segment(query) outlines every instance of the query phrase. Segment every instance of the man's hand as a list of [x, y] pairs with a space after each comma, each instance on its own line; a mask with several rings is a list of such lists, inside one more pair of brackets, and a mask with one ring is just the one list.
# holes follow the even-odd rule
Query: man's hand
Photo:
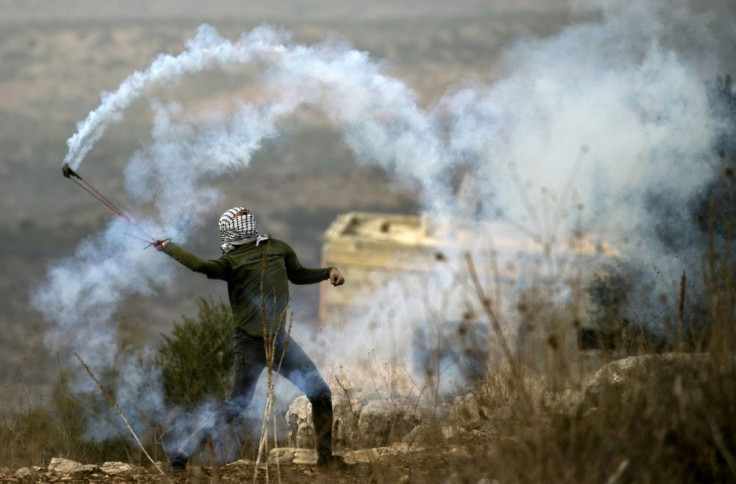
[[345, 280], [343, 276], [340, 272], [336, 267], [331, 267], [329, 275], [329, 279], [330, 283], [334, 286], [340, 286], [344, 284]]
[[166, 238], [168, 239], [160, 239], [153, 242], [152, 244], [155, 249], [159, 251], [163, 251], [166, 246], [170, 241], [170, 239]]

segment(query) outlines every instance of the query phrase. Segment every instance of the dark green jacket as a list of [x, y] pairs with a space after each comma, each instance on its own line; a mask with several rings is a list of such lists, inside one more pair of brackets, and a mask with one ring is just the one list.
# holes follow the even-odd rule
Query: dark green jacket
[[211, 279], [219, 279], [227, 282], [230, 303], [236, 325], [252, 335], [263, 336], [264, 326], [270, 332], [281, 324], [288, 327], [288, 317], [286, 313], [289, 301], [288, 281], [297, 284], [309, 284], [316, 283], [329, 279], [330, 268], [303, 268], [293, 249], [283, 241], [270, 239], [257, 245], [253, 243], [245, 244], [215, 260], [204, 260], [171, 242], [166, 245], [164, 252], [191, 270], [204, 274]]

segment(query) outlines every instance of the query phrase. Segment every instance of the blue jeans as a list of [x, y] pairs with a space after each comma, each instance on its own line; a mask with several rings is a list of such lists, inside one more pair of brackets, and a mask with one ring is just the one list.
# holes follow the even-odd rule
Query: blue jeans
[[[180, 450], [189, 455], [195, 452], [199, 446], [242, 413], [252, 401], [257, 382], [263, 370], [267, 367], [266, 350], [266, 342], [263, 337], [253, 336], [238, 328], [234, 336], [234, 376], [232, 389], [229, 398], [218, 406], [214, 426], [201, 428], [191, 436], [180, 446]], [[306, 395], [312, 406], [312, 413], [317, 445], [318, 456], [323, 458], [332, 455], [332, 431], [333, 413], [330, 389], [319, 373], [314, 363], [293, 339], [284, 337], [281, 333], [273, 344], [275, 350], [273, 369], [289, 380]]]

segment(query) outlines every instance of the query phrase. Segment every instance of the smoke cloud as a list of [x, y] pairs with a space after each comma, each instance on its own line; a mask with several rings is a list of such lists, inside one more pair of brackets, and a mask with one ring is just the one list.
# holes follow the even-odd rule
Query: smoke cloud
[[[541, 247], [550, 240], [562, 245], [573, 233], [584, 233], [617, 246], [627, 256], [661, 268], [667, 282], [676, 279], [686, 261], [678, 257], [664, 261], [648, 208], [652, 194], [666, 193], [674, 207], [684, 207], [713, 176], [707, 161], [715, 139], [725, 126], [709, 104], [709, 83], [732, 67], [726, 53], [734, 51], [734, 31], [716, 10], [694, 10], [686, 1], [576, 2], [576, 8], [588, 18], [547, 39], [521, 38], [509, 46], [501, 62], [499, 80], [489, 84], [474, 82], [452, 88], [428, 108], [419, 107], [417, 94], [402, 81], [382, 74], [382, 63], [342, 41], [332, 40], [310, 46], [293, 43], [287, 33], [264, 25], [231, 42], [207, 25], [201, 26], [180, 55], [159, 55], [148, 69], [129, 76], [114, 93], [106, 93], [70, 139], [66, 161], [76, 170], [110, 125], [122, 119], [127, 108], [137, 99], [148, 98], [155, 114], [151, 142], [132, 155], [125, 172], [127, 196], [142, 212], [133, 214], [147, 233], [164, 234], [184, 244], [193, 229], [213, 220], [213, 208], [222, 200], [215, 181], [246, 168], [265, 140], [279, 137], [279, 124], [305, 104], [318, 107], [341, 132], [356, 161], [382, 167], [400, 183], [417, 189], [425, 211], [438, 221], [461, 215], [483, 220], [502, 220]], [[63, 341], [80, 352], [92, 367], [110, 367], [115, 335], [112, 319], [122, 299], [132, 294], [153, 295], [172, 280], [173, 262], [124, 235], [126, 224], [114, 220], [104, 231], [82, 242], [74, 255], [54, 265], [32, 296], [33, 303], [55, 327], [47, 336], [48, 343]], [[152, 87], [168, 86], [202, 70], [221, 69], [226, 76], [230, 68], [242, 65], [256, 66], [255, 82], [264, 94], [257, 102], [242, 102], [233, 114], [195, 113], [155, 100]], [[359, 341], [383, 355], [397, 355], [410, 337], [405, 322], [428, 308], [420, 306], [453, 286], [448, 278], [409, 298], [395, 297], [412, 286], [401, 283], [371, 295], [374, 309], [360, 321], [350, 322], [351, 341]], [[347, 344], [331, 344], [331, 359], [348, 366], [357, 349]], [[457, 254], [448, 254], [448, 264], [462, 264], [462, 252], [481, 248], [457, 244]], [[130, 379], [127, 384], [155, 387], [144, 377]], [[156, 216], [142, 216], [143, 206], [157, 207]], [[160, 408], [161, 398], [151, 397], [147, 405]], [[137, 409], [142, 402], [128, 398], [125, 404]], [[116, 394], [136, 392], [121, 386]], [[456, 301], [457, 311], [466, 307], [463, 300]], [[368, 330], [368, 321], [382, 321]], [[457, 173], [466, 181], [458, 186]]]

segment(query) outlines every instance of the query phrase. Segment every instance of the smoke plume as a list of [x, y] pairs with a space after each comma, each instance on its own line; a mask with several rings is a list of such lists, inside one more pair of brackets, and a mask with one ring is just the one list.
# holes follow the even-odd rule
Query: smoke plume
[[[159, 55], [146, 70], [132, 74], [113, 93], [106, 93], [70, 139], [66, 161], [76, 170], [109, 126], [123, 118], [128, 107], [139, 98], [149, 99], [155, 116], [150, 143], [132, 155], [125, 172], [127, 196], [137, 207], [156, 206], [156, 216], [137, 216], [143, 229], [185, 243], [193, 229], [211, 221], [220, 198], [216, 177], [234, 176], [246, 167], [265, 141], [279, 136], [279, 125], [304, 105], [316, 106], [340, 131], [357, 162], [380, 166], [401, 184], [417, 189], [425, 213], [452, 226], [452, 216], [503, 221], [540, 247], [551, 241], [561, 245], [574, 233], [583, 233], [617, 246], [623, 254], [661, 271], [668, 283], [679, 275], [687, 261], [681, 257], [663, 259], [648, 207], [652, 194], [666, 193], [673, 207], [683, 208], [713, 176], [708, 162], [715, 138], [724, 130], [724, 120], [715, 115], [709, 100], [709, 83], [733, 67], [726, 53], [734, 51], [734, 31], [715, 9], [694, 10], [686, 1], [577, 2], [584, 19], [547, 39], [521, 38], [509, 46], [501, 62], [499, 80], [489, 84], [473, 82], [449, 88], [447, 94], [427, 108], [419, 107], [417, 94], [405, 83], [382, 73], [382, 63], [342, 41], [332, 40], [310, 46], [293, 43], [287, 33], [263, 25], [232, 42], [203, 24], [180, 55]], [[153, 295], [172, 280], [173, 262], [124, 235], [126, 225], [116, 220], [103, 231], [82, 242], [74, 255], [55, 264], [33, 295], [33, 303], [54, 325], [46, 341], [64, 341], [85, 356], [92, 367], [110, 367], [115, 335], [111, 321], [122, 299], [132, 294]], [[168, 86], [200, 71], [219, 69], [227, 76], [232, 66], [255, 66], [262, 99], [240, 103], [233, 114], [196, 113], [155, 99], [153, 87]], [[400, 284], [373, 294], [372, 313], [350, 323], [351, 339], [380, 350], [384, 341], [399, 349], [407, 344], [406, 320], [415, 317], [420, 305], [453, 285], [450, 278], [433, 285], [429, 294], [395, 297], [410, 286]], [[331, 357], [349, 367], [355, 347], [332, 343]], [[479, 247], [456, 245], [457, 253], [448, 255], [448, 264], [462, 264], [462, 253]], [[382, 323], [368, 331], [368, 319]], [[160, 406], [160, 399], [150, 398], [150, 406]], [[125, 403], [135, 408], [141, 403], [131, 399]]]

